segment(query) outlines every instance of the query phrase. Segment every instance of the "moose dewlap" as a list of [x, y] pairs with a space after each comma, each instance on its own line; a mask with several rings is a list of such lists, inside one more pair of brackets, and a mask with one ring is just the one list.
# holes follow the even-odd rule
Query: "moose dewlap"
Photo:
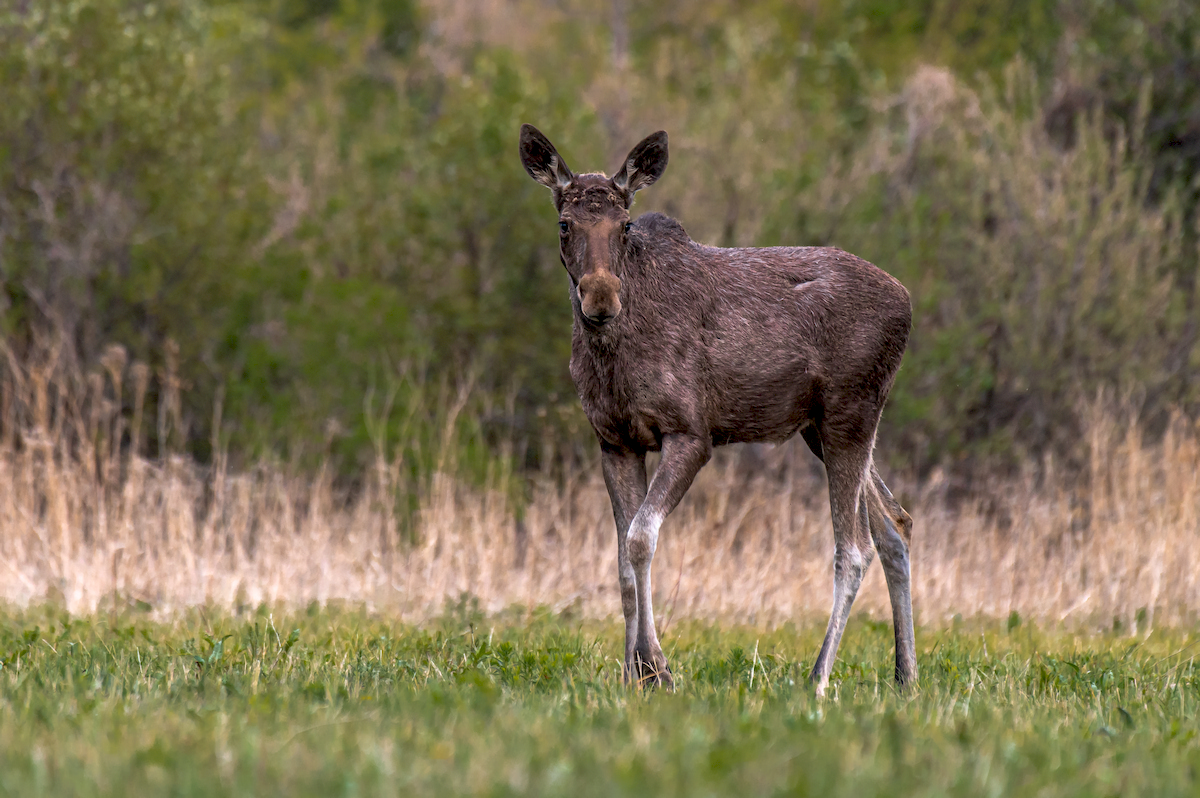
[[[909, 293], [896, 279], [862, 259], [836, 249], [820, 247], [716, 248], [694, 243], [676, 220], [653, 212], [631, 221], [629, 211], [636, 192], [660, 179], [668, 163], [667, 133], [659, 131], [635, 146], [614, 176], [573, 173], [551, 142], [532, 125], [521, 126], [519, 148], [524, 167], [535, 180], [551, 189], [559, 218], [560, 255], [570, 278], [574, 320], [570, 372], [601, 447], [603, 471], [616, 520], [620, 593], [626, 628], [624, 679], [672, 687], [671, 672], [656, 634], [651, 597], [651, 565], [661, 524], [678, 503], [715, 446], [734, 442], [783, 441], [798, 432], [827, 468], [835, 543], [833, 608], [824, 641], [810, 678], [823, 694], [856, 593], [877, 549], [884, 569], [893, 611], [896, 646], [896, 680], [904, 685], [916, 679], [909, 559], [912, 520], [886, 487], [872, 463], [878, 421], [904, 352], [912, 322]], [[662, 451], [660, 464], [648, 482], [645, 461], [647, 451]]]

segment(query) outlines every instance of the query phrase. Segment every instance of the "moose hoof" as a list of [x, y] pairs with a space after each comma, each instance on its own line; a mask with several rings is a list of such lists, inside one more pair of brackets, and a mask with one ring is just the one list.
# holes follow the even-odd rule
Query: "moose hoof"
[[636, 685], [651, 689], [660, 687], [670, 691], [674, 690], [673, 676], [665, 658], [662, 654], [646, 656], [639, 652], [635, 654], [632, 672], [636, 675]]

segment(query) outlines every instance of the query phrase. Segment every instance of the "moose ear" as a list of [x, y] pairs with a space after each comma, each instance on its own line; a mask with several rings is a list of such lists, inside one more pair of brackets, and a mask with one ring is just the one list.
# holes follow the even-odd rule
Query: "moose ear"
[[666, 131], [659, 131], [647, 137], [632, 149], [618, 173], [612, 179], [616, 187], [626, 192], [631, 203], [634, 192], [653, 184], [664, 172], [668, 162], [668, 139]]
[[534, 180], [555, 191], [556, 195], [572, 181], [574, 176], [551, 142], [538, 130], [530, 124], [523, 124], [520, 130], [519, 147], [521, 159], [525, 169]]

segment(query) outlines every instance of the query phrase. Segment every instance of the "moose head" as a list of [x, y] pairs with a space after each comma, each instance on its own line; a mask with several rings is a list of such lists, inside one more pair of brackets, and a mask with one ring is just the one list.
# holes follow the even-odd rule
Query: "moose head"
[[533, 179], [551, 189], [559, 216], [560, 256], [571, 278], [576, 309], [586, 324], [602, 327], [621, 313], [621, 266], [633, 232], [629, 212], [636, 192], [652, 184], [664, 173], [668, 160], [667, 135], [663, 130], [650, 135], [633, 148], [616, 174], [610, 178], [601, 173], [574, 174], [549, 140], [532, 125], [524, 124], [520, 132], [519, 147], [523, 165]]

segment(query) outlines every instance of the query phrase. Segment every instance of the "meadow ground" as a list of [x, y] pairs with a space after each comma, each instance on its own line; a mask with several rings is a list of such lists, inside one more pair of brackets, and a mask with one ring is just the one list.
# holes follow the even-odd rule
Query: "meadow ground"
[[486, 617], [467, 602], [422, 626], [337, 606], [296, 613], [187, 611], [165, 621], [134, 613], [79, 617], [45, 606], [0, 613], [0, 794], [25, 796], [176, 795], [571, 795], [886, 795], [1039, 796], [1194, 795], [1200, 756], [1195, 633], [1178, 628], [1137, 635], [1044, 630], [1019, 621], [960, 623], [918, 630], [920, 685], [900, 695], [891, 685], [892, 650], [889, 624], [853, 617], [834, 672], [832, 699], [815, 700], [804, 682], [823, 631], [817, 626], [762, 628], [677, 621], [664, 637], [680, 687], [675, 694], [629, 691], [619, 682], [620, 623], [521, 609]]
[[830, 607], [832, 544], [824, 474], [800, 441], [769, 449], [723, 450], [666, 523], [655, 560], [658, 616], [680, 690], [650, 695], [621, 687], [613, 516], [597, 463], [565, 458], [561, 472], [514, 476], [502, 457], [482, 483], [455, 477], [451, 420], [439, 469], [414, 482], [404, 450], [380, 451], [354, 490], [338, 487], [327, 468], [314, 475], [271, 460], [237, 471], [220, 454], [204, 466], [166, 450], [151, 458], [138, 443], [143, 419], [57, 409], [72, 390], [34, 368], [18, 398], [31, 414], [0, 424], [0, 796], [201, 795], [718, 795], [1159, 796], [1198, 793], [1196, 632], [1200, 629], [1200, 427], [1178, 414], [1158, 437], [1145, 439], [1119, 407], [1096, 402], [1084, 427], [1088, 458], [1068, 469], [1047, 458], [970, 490], [952, 469], [890, 482], [916, 521], [912, 554], [920, 684], [902, 696], [891, 686], [892, 640], [882, 568], [869, 572], [834, 670], [831, 699], [818, 702], [805, 684]]

